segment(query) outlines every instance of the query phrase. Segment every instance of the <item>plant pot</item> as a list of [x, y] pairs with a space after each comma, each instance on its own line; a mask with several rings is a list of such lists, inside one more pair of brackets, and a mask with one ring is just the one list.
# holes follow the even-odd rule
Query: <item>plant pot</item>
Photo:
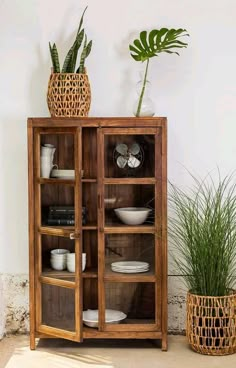
[[52, 117], [81, 117], [88, 116], [89, 111], [91, 102], [91, 92], [89, 80], [87, 74], [71, 73], [51, 73], [48, 85], [47, 97], [47, 101], [49, 110]]
[[196, 295], [189, 292], [187, 296], [187, 323], [186, 334], [190, 345], [193, 350], [202, 354], [213, 355], [226, 355], [236, 353], [236, 291], [233, 291], [229, 296], [216, 297]]

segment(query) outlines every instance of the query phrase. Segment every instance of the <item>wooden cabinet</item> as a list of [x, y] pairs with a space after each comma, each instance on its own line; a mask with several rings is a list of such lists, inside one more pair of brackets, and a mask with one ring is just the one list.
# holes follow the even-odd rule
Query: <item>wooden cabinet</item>
[[[151, 118], [28, 118], [29, 197], [29, 246], [30, 268], [30, 339], [31, 349], [35, 349], [35, 338], [58, 337], [80, 342], [88, 338], [148, 338], [161, 340], [163, 350], [167, 350], [167, 259], [166, 226], [166, 118]], [[40, 165], [41, 145], [50, 144], [56, 148], [53, 161], [64, 174], [56, 178], [41, 178]], [[124, 224], [117, 218], [114, 208], [149, 207], [151, 211], [146, 221], [139, 225]], [[75, 272], [53, 269], [50, 261], [52, 249], [65, 249], [75, 254]], [[111, 264], [118, 261], [141, 261], [149, 264], [147, 272], [125, 273], [116, 272], [111, 269]], [[56, 209], [73, 208], [72, 223], [51, 224], [49, 220], [51, 212]], [[98, 310], [98, 327], [89, 327], [83, 323], [83, 310]], [[106, 309], [122, 311], [127, 317], [118, 323], [106, 322]], [[82, 253], [86, 253], [86, 268], [82, 271]], [[67, 178], [67, 172], [75, 176]]]

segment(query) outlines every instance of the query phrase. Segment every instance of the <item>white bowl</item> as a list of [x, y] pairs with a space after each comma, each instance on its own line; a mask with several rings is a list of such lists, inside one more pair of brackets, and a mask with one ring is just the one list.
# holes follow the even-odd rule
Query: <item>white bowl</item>
[[51, 260], [50, 261], [50, 262], [52, 269], [60, 271], [66, 269], [66, 262], [59, 262]]
[[[70, 272], [75, 272], [75, 253], [71, 253], [67, 254], [67, 262], [66, 260], [67, 270]], [[82, 253], [82, 271], [84, 271], [86, 266], [86, 253]]]
[[151, 211], [151, 209], [140, 207], [127, 207], [123, 208], [119, 208], [115, 209], [114, 210], [117, 216], [124, 224], [131, 225], [139, 225], [141, 224], [147, 219], [148, 215]]
[[[105, 311], [105, 322], [108, 323], [121, 323], [119, 322], [127, 317], [127, 315], [126, 314], [120, 311], [107, 309]], [[98, 327], [98, 310], [86, 310], [88, 311], [83, 311], [83, 320], [84, 324], [90, 327]]]

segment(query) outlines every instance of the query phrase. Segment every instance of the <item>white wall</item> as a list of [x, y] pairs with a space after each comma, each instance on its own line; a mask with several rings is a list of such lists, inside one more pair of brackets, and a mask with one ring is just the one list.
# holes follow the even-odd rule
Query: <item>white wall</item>
[[156, 105], [156, 116], [168, 116], [168, 130], [169, 152], [168, 164], [169, 180], [186, 185], [188, 178], [184, 166], [196, 173], [204, 174], [218, 165], [224, 174], [235, 168], [236, 146], [235, 142], [236, 126], [236, 75], [235, 71], [236, 59], [235, 45], [236, 33], [236, 0], [148, 0], [144, 1], [138, 0], [85, 0], [0, 0], [0, 7], [0, 66], [1, 70], [0, 89], [0, 256], [0, 273], [28, 273], [27, 197], [27, 149], [26, 120], [28, 116], [49, 116], [46, 101], [47, 83], [51, 67], [48, 48], [48, 41], [56, 41], [62, 60], [72, 41], [83, 9], [88, 5], [85, 21], [86, 31], [95, 44], [88, 60], [87, 66], [92, 88], [92, 101], [91, 116], [131, 116], [136, 93], [137, 74], [141, 66], [130, 57], [128, 49], [129, 42], [142, 30], [164, 27], [177, 27], [186, 28], [191, 35], [188, 49], [180, 50], [181, 56], [165, 55], [152, 59], [149, 77], [152, 83], [152, 97]]

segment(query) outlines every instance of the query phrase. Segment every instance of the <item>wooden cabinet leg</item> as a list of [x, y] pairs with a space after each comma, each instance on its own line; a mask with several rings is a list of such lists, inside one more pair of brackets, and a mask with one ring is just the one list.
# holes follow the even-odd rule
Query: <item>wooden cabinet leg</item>
[[31, 350], [35, 350], [36, 349], [36, 345], [35, 338], [34, 334], [30, 334], [30, 348]]
[[163, 336], [162, 339], [162, 343], [161, 341], [162, 347], [162, 351], [167, 351], [168, 349], [167, 336]]

